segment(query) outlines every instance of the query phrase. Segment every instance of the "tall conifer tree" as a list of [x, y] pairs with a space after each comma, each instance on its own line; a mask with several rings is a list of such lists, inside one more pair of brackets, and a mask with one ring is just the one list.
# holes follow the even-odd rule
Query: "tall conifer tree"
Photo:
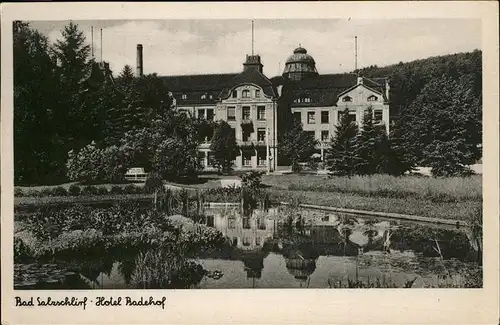
[[326, 164], [327, 168], [331, 174], [341, 176], [350, 176], [355, 174], [355, 168], [356, 158], [355, 154], [356, 150], [356, 138], [358, 131], [356, 124], [350, 119], [348, 107], [346, 108], [341, 116], [340, 123], [335, 127], [336, 129], [335, 135], [332, 141], [330, 149], [327, 150], [326, 155]]

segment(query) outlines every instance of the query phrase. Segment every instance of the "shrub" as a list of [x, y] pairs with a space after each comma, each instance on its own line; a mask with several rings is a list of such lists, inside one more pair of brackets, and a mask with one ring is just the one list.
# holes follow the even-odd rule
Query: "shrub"
[[122, 187], [115, 185], [110, 189], [110, 193], [113, 194], [122, 194], [124, 193]]
[[124, 189], [124, 193], [129, 194], [134, 194], [140, 192], [140, 188], [132, 184], [128, 184]]
[[68, 192], [71, 196], [79, 196], [81, 192], [81, 188], [77, 185], [75, 184], [73, 184], [69, 187]]
[[260, 188], [262, 180], [262, 176], [265, 172], [252, 170], [252, 171], [245, 173], [241, 176], [242, 180], [242, 185], [245, 187], [252, 189], [256, 189]]
[[42, 197], [47, 196], [52, 196], [52, 189], [48, 188], [44, 188], [46, 189], [42, 189], [42, 191], [40, 193]]
[[147, 193], [162, 192], [164, 189], [163, 181], [161, 176], [156, 172], [154, 171], [149, 174], [144, 186], [144, 191]]
[[66, 196], [68, 195], [68, 191], [63, 187], [62, 186], [58, 186], [58, 187], [52, 189], [52, 195], [55, 196]]
[[98, 190], [98, 195], [103, 195], [101, 196], [108, 195], [109, 192], [107, 188], [105, 187], [99, 187]]
[[127, 155], [124, 148], [115, 146], [111, 146], [103, 149], [98, 147], [92, 142], [77, 152], [72, 150], [68, 152], [68, 159], [66, 164], [67, 170], [67, 175], [71, 180], [78, 181], [82, 183], [89, 183], [99, 181], [107, 181], [114, 182], [122, 180], [127, 168]]
[[97, 187], [93, 186], [90, 185], [83, 188], [82, 193], [84, 195], [88, 195], [93, 196], [98, 195], [98, 191]]

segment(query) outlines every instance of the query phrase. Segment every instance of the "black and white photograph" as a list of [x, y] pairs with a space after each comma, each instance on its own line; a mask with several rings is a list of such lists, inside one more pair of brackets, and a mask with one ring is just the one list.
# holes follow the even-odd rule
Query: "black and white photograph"
[[[14, 167], [15, 185], [14, 288], [19, 289], [345, 288], [482, 288], [482, 259], [482, 62], [480, 20], [292, 20], [286, 20], [14, 21]], [[450, 39], [450, 25], [462, 38]]]
[[331, 293], [399, 289], [405, 292], [433, 292], [437, 289], [481, 289], [485, 288], [484, 189], [484, 82], [485, 38], [482, 19], [471, 17], [359, 18], [352, 16], [325, 18], [264, 18], [258, 16], [243, 18], [88, 19], [16, 19], [12, 21], [12, 149], [13, 215], [11, 288], [19, 294], [39, 291], [73, 295], [82, 292], [108, 292], [157, 289], [185, 289], [209, 292], [219, 289], [291, 289], [290, 294], [318, 289]]

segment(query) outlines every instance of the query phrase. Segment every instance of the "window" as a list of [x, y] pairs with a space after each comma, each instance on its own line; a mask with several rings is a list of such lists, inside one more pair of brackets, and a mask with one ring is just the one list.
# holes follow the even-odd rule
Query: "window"
[[251, 153], [247, 151], [244, 151], [243, 154], [243, 166], [249, 167], [250, 165], [251, 167]]
[[250, 98], [250, 90], [246, 89], [242, 91], [242, 98]]
[[237, 90], [233, 90], [232, 93], [232, 98], [237, 98]]
[[248, 217], [244, 217], [243, 220], [243, 227], [244, 229], [248, 229], [252, 228], [250, 226], [250, 218]]
[[235, 229], [236, 219], [234, 218], [229, 218], [228, 221], [228, 228], [231, 229]]
[[301, 112], [294, 112], [293, 115], [295, 121], [301, 122]]
[[257, 133], [257, 140], [260, 141], [265, 141], [265, 137], [266, 133], [265, 128], [258, 128]]
[[315, 124], [315, 112], [307, 112], [307, 120], [308, 124]]
[[207, 216], [207, 226], [210, 227], [214, 227], [214, 216]]
[[372, 95], [368, 97], [367, 100], [370, 101], [377, 101], [378, 99], [376, 96]]
[[329, 141], [329, 132], [328, 130], [324, 130], [322, 131], [321, 132], [321, 140], [324, 141]]
[[211, 93], [209, 96], [209, 99], [213, 99], [213, 95]]
[[235, 107], [228, 107], [227, 110], [227, 120], [230, 121], [235, 121]]
[[265, 166], [266, 164], [267, 155], [266, 157], [266, 151], [259, 151], [258, 154], [258, 165], [261, 166]]
[[321, 123], [324, 124], [328, 124], [329, 122], [329, 112], [327, 111], [321, 111]]
[[383, 118], [383, 111], [381, 110], [374, 110], [374, 118], [375, 122], [381, 122]]
[[202, 168], [208, 167], [206, 166], [205, 165], [205, 159], [206, 153], [204, 152], [198, 152], [198, 160]]
[[214, 159], [213, 153], [211, 152], [207, 152], [207, 158], [209, 165], [213, 165]]
[[256, 246], [260, 246], [261, 244], [261, 239], [258, 235], [255, 239], [255, 242]]
[[264, 217], [260, 217], [258, 220], [258, 228], [261, 230], [265, 230], [266, 228], [266, 223]]
[[[348, 113], [349, 121], [352, 122], [356, 122], [356, 113], [354, 112], [350, 112]], [[338, 123], [340, 123], [343, 117], [344, 113], [345, 112], [339, 111], [338, 114]]]
[[305, 97], [307, 98], [304, 98], [304, 102], [308, 103], [312, 101], [311, 100], [309, 97]]
[[255, 96], [256, 98], [260, 98], [261, 92], [260, 94], [260, 90], [256, 89], [258, 90], [255, 90]]
[[243, 240], [243, 246], [249, 246], [251, 245], [250, 238], [246, 237], [244, 237]]
[[242, 119], [245, 120], [249, 120], [251, 117], [251, 112], [250, 107], [246, 106], [245, 105], [242, 109]]
[[315, 139], [315, 131], [306, 131], [306, 135], [307, 134], [311, 137]]
[[207, 95], [206, 94], [202, 94], [201, 97], [201, 99], [206, 99], [207, 97]]
[[245, 141], [243, 142], [249, 141], [250, 136], [250, 132], [247, 130], [243, 130], [242, 133], [242, 141]]
[[214, 119], [214, 109], [207, 109], [206, 112], [206, 119], [210, 121], [213, 121]]
[[187, 95], [186, 94], [182, 94], [181, 98], [183, 99], [187, 99]]
[[203, 119], [205, 118], [205, 109], [198, 109], [198, 118]]
[[352, 98], [350, 96], [346, 96], [342, 98], [342, 101], [345, 102], [352, 102]]
[[258, 106], [257, 109], [258, 116], [258, 120], [264, 120], [266, 119], [265, 112], [265, 106]]

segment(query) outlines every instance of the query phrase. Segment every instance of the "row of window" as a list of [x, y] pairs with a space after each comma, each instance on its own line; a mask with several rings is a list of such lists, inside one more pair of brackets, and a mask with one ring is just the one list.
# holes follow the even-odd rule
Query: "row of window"
[[[259, 230], [266, 230], [266, 226], [265, 221], [263, 217], [261, 217], [256, 220], [256, 225]], [[242, 220], [243, 228], [246, 229], [251, 229], [250, 218], [245, 216]], [[228, 228], [231, 229], [235, 229], [236, 227], [236, 218], [228, 218]], [[260, 237], [256, 237], [256, 244], [260, 246]], [[244, 238], [244, 242], [245, 244], [245, 239], [248, 239], [248, 242], [250, 242], [250, 238]]]
[[[252, 167], [252, 161], [251, 157], [253, 156], [253, 152], [248, 150], [242, 150], [242, 165], [246, 167]], [[212, 152], [206, 152], [206, 157], [204, 152], [199, 152], [199, 162], [201, 166], [205, 167], [205, 156], [210, 166], [212, 164], [214, 158]], [[266, 166], [267, 156], [265, 150], [257, 150], [257, 166]], [[235, 166], [237, 161], [233, 160], [231, 165]]]
[[[249, 89], [245, 89], [241, 91], [241, 98], [251, 98], [251, 92]], [[261, 92], [259, 89], [255, 89], [254, 92], [254, 98], [260, 98], [261, 96]], [[238, 92], [237, 90], [233, 90], [232, 93], [232, 98], [238, 98]]]
[[307, 97], [302, 97], [300, 98], [296, 98], [294, 101], [294, 103], [309, 103], [311, 102], [311, 98]]
[[[303, 97], [299, 98], [295, 98], [294, 103], [310, 103], [312, 98], [308, 97]], [[241, 98], [251, 98], [251, 91], [247, 89], [241, 91]], [[213, 95], [211, 94], [202, 94], [201, 96], [200, 94], [200, 99], [213, 99]], [[353, 98], [349, 96], [345, 96], [341, 98], [343, 102], [352, 102]], [[378, 100], [378, 96], [372, 95], [367, 98], [368, 102], [376, 101]], [[261, 96], [261, 92], [258, 88], [254, 92], [254, 97], [256, 98], [260, 98]], [[238, 98], [238, 91], [233, 89], [232, 94], [232, 98]], [[188, 98], [188, 94], [182, 94], [181, 97], [184, 101]]]
[[[321, 124], [330, 124], [329, 111], [321, 111], [321, 118], [320, 120]], [[307, 112], [307, 124], [316, 124], [316, 112]], [[382, 110], [374, 110], [374, 120], [377, 122], [382, 121], [383, 115], [383, 114]], [[294, 112], [293, 114], [295, 119], [298, 121], [302, 121], [302, 112]], [[338, 120], [340, 121], [341, 118], [343, 113], [344, 112], [340, 111], [338, 113]], [[356, 120], [356, 114], [354, 113], [349, 113], [350, 116], [353, 116], [354, 120], [355, 122]]]
[[[378, 97], [374, 95], [370, 95], [367, 99], [367, 101], [371, 102], [373, 101], [377, 101], [378, 99]], [[352, 102], [353, 98], [349, 96], [344, 96], [342, 99], [343, 102]]]
[[205, 119], [211, 121], [215, 120], [214, 119], [214, 109], [198, 109], [198, 118]]
[[[251, 107], [247, 106], [243, 106], [242, 109], [242, 118], [243, 120], [247, 120], [251, 119]], [[235, 107], [228, 107], [227, 110], [227, 121], [234, 121], [236, 120]], [[260, 120], [265, 120], [266, 118], [265, 110], [265, 106], [258, 106], [257, 109], [257, 119]]]

